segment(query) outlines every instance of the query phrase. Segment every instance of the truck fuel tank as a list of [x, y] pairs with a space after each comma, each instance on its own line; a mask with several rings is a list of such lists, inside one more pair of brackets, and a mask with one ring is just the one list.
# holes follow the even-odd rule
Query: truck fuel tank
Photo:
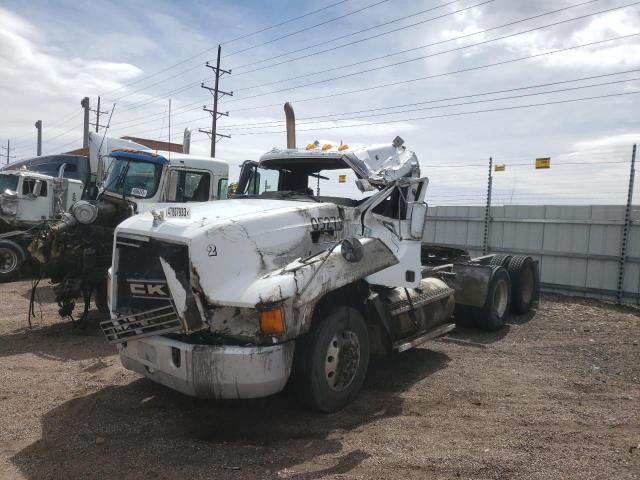
[[388, 310], [391, 317], [391, 325], [395, 339], [430, 330], [448, 321], [451, 317], [455, 306], [454, 291], [444, 282], [437, 278], [426, 278], [421, 280], [419, 287], [414, 289], [400, 288], [387, 289], [379, 293], [388, 305]]

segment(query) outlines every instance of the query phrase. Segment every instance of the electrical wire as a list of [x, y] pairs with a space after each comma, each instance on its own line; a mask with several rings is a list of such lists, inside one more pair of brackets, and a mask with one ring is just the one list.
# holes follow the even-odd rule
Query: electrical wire
[[[619, 97], [638, 94], [640, 91], [620, 93], [556, 101], [533, 104], [521, 105], [489, 109], [445, 114], [437, 115], [398, 119], [388, 121], [372, 122], [364, 122], [360, 124], [342, 125], [326, 127], [301, 129], [297, 131], [319, 131], [348, 128], [363, 127], [401, 122], [405, 122], [432, 119], [452, 117], [474, 114], [513, 110], [517, 109], [538, 107], [592, 100]], [[286, 131], [268, 131], [264, 132], [257, 132], [237, 133], [234, 135], [253, 135], [276, 134], [286, 133]]]
[[[464, 11], [495, 1], [496, 0], [485, 0], [483, 2], [448, 13], [403, 27], [386, 33], [392, 33], [435, 20], [463, 12]], [[203, 65], [197, 65], [184, 72], [180, 73], [159, 81], [130, 93], [117, 98], [116, 100], [121, 100], [121, 99], [140, 92], [165, 81], [176, 77], [188, 71], [191, 71], [201, 67]], [[454, 0], [429, 9], [424, 10], [412, 15], [401, 17], [401, 19], [404, 19], [450, 5], [457, 2], [459, 0]], [[194, 82], [190, 82], [178, 88], [179, 91], [184, 91], [198, 86], [208, 78], [204, 78]], [[379, 34], [347, 44], [335, 48], [342, 48], [346, 46], [375, 38], [377, 38], [384, 34]], [[165, 99], [170, 94], [175, 92], [162, 93], [163, 97], [157, 96], [151, 97], [155, 99]], [[238, 74], [234, 74], [234, 78], [240, 75], [263, 69], [268, 67], [264, 67], [260, 68]], [[333, 38], [316, 45], [315, 46], [334, 42], [337, 38]], [[320, 52], [316, 52], [309, 55], [307, 57], [334, 50], [334, 48], [326, 50]], [[296, 60], [303, 57], [298, 58], [279, 63], [281, 64]], [[595, 2], [601, 0], [589, 0], [587, 3]], [[364, 31], [371, 29], [371, 28], [361, 30]], [[445, 40], [449, 42], [453, 40]], [[392, 23], [398, 20], [393, 20]], [[133, 106], [135, 103], [131, 103]], [[349, 34], [348, 36], [353, 34]]]
[[[511, 22], [477, 31], [467, 34], [399, 51], [341, 66], [333, 67], [319, 71], [309, 73], [252, 86], [240, 88], [235, 88], [235, 92], [256, 88], [260, 88], [271, 85], [328, 72], [338, 70], [379, 60], [430, 47], [447, 43], [458, 41], [472, 36], [481, 35], [491, 31], [500, 29], [535, 19], [565, 11], [601, 0], [587, 0], [589, 1], [583, 2]], [[634, 5], [638, 3], [638, 2], [620, 7], [616, 7], [596, 12], [538, 27], [504, 37], [481, 42], [460, 48], [460, 49], [492, 42], [513, 36], [520, 35], [541, 29], [550, 27], [608, 12]], [[453, 14], [455, 14], [484, 4], [480, 3], [464, 9], [457, 10], [448, 14], [426, 20], [421, 23], [441, 18]], [[308, 56], [334, 50], [330, 49], [322, 52], [317, 52]], [[437, 54], [447, 53], [459, 49], [454, 49]], [[379, 34], [373, 37], [369, 37], [366, 39], [375, 38], [382, 34]], [[427, 58], [425, 57], [419, 57], [418, 59]]]
[[[312, 11], [286, 20], [231, 39], [221, 43], [223, 44], [227, 44], [242, 40], [250, 37], [301, 19], [329, 9], [347, 2], [350, 0], [341, 0], [339, 1]], [[207, 53], [217, 48], [217, 44], [216, 46], [205, 49], [196, 54], [178, 62], [172, 65], [129, 83], [115, 88], [104, 93], [103, 96], [141, 82], [147, 79], [153, 78], [157, 75], [181, 65], [202, 56]]]
[[[357, 93], [361, 93], [383, 88], [409, 84], [415, 82], [475, 71], [542, 57], [549, 55], [570, 51], [581, 48], [598, 45], [610, 42], [628, 39], [640, 35], [640, 31], [639, 33], [630, 34], [606, 39], [572, 46], [531, 55], [472, 67], [419, 77], [366, 87], [358, 89], [336, 92], [330, 94], [291, 100], [289, 101], [293, 103], [300, 103], [327, 99]], [[236, 112], [254, 110], [276, 106], [280, 106], [281, 103], [247, 107], [233, 109]]]

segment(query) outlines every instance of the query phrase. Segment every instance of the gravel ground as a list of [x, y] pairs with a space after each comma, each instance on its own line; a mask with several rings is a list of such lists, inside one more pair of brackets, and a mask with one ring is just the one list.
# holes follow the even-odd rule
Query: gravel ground
[[[294, 479], [342, 478], [347, 479], [504, 479], [635, 479], [640, 478], [640, 315], [634, 310], [588, 300], [544, 295], [538, 313], [514, 319], [502, 332], [490, 333], [464, 329], [395, 358], [392, 362], [378, 362], [372, 367], [364, 392], [350, 407], [334, 415], [322, 415], [306, 410], [289, 394], [253, 401], [216, 402], [195, 400], [155, 384], [121, 368], [113, 347], [104, 342], [95, 320], [85, 332], [76, 331], [69, 323], [59, 322], [54, 305], [44, 304], [31, 332], [25, 327], [29, 281], [0, 285], [0, 474], [3, 479], [147, 478]], [[50, 293], [45, 286], [40, 294], [44, 301]]]

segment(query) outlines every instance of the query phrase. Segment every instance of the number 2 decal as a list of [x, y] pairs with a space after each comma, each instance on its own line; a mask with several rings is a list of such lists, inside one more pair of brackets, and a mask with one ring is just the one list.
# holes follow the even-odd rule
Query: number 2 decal
[[207, 247], [207, 253], [209, 257], [217, 256], [217, 248], [215, 245], [211, 244], [210, 243]]

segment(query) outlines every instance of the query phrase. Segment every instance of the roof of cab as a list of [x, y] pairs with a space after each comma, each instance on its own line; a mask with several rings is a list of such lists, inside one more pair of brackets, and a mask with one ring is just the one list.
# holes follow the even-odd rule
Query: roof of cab
[[111, 156], [115, 158], [125, 158], [153, 163], [161, 165], [170, 164], [174, 166], [184, 165], [193, 168], [218, 172], [223, 175], [228, 174], [228, 162], [224, 160], [202, 156], [181, 153], [160, 151], [156, 152], [127, 149], [121, 149], [112, 151]]

